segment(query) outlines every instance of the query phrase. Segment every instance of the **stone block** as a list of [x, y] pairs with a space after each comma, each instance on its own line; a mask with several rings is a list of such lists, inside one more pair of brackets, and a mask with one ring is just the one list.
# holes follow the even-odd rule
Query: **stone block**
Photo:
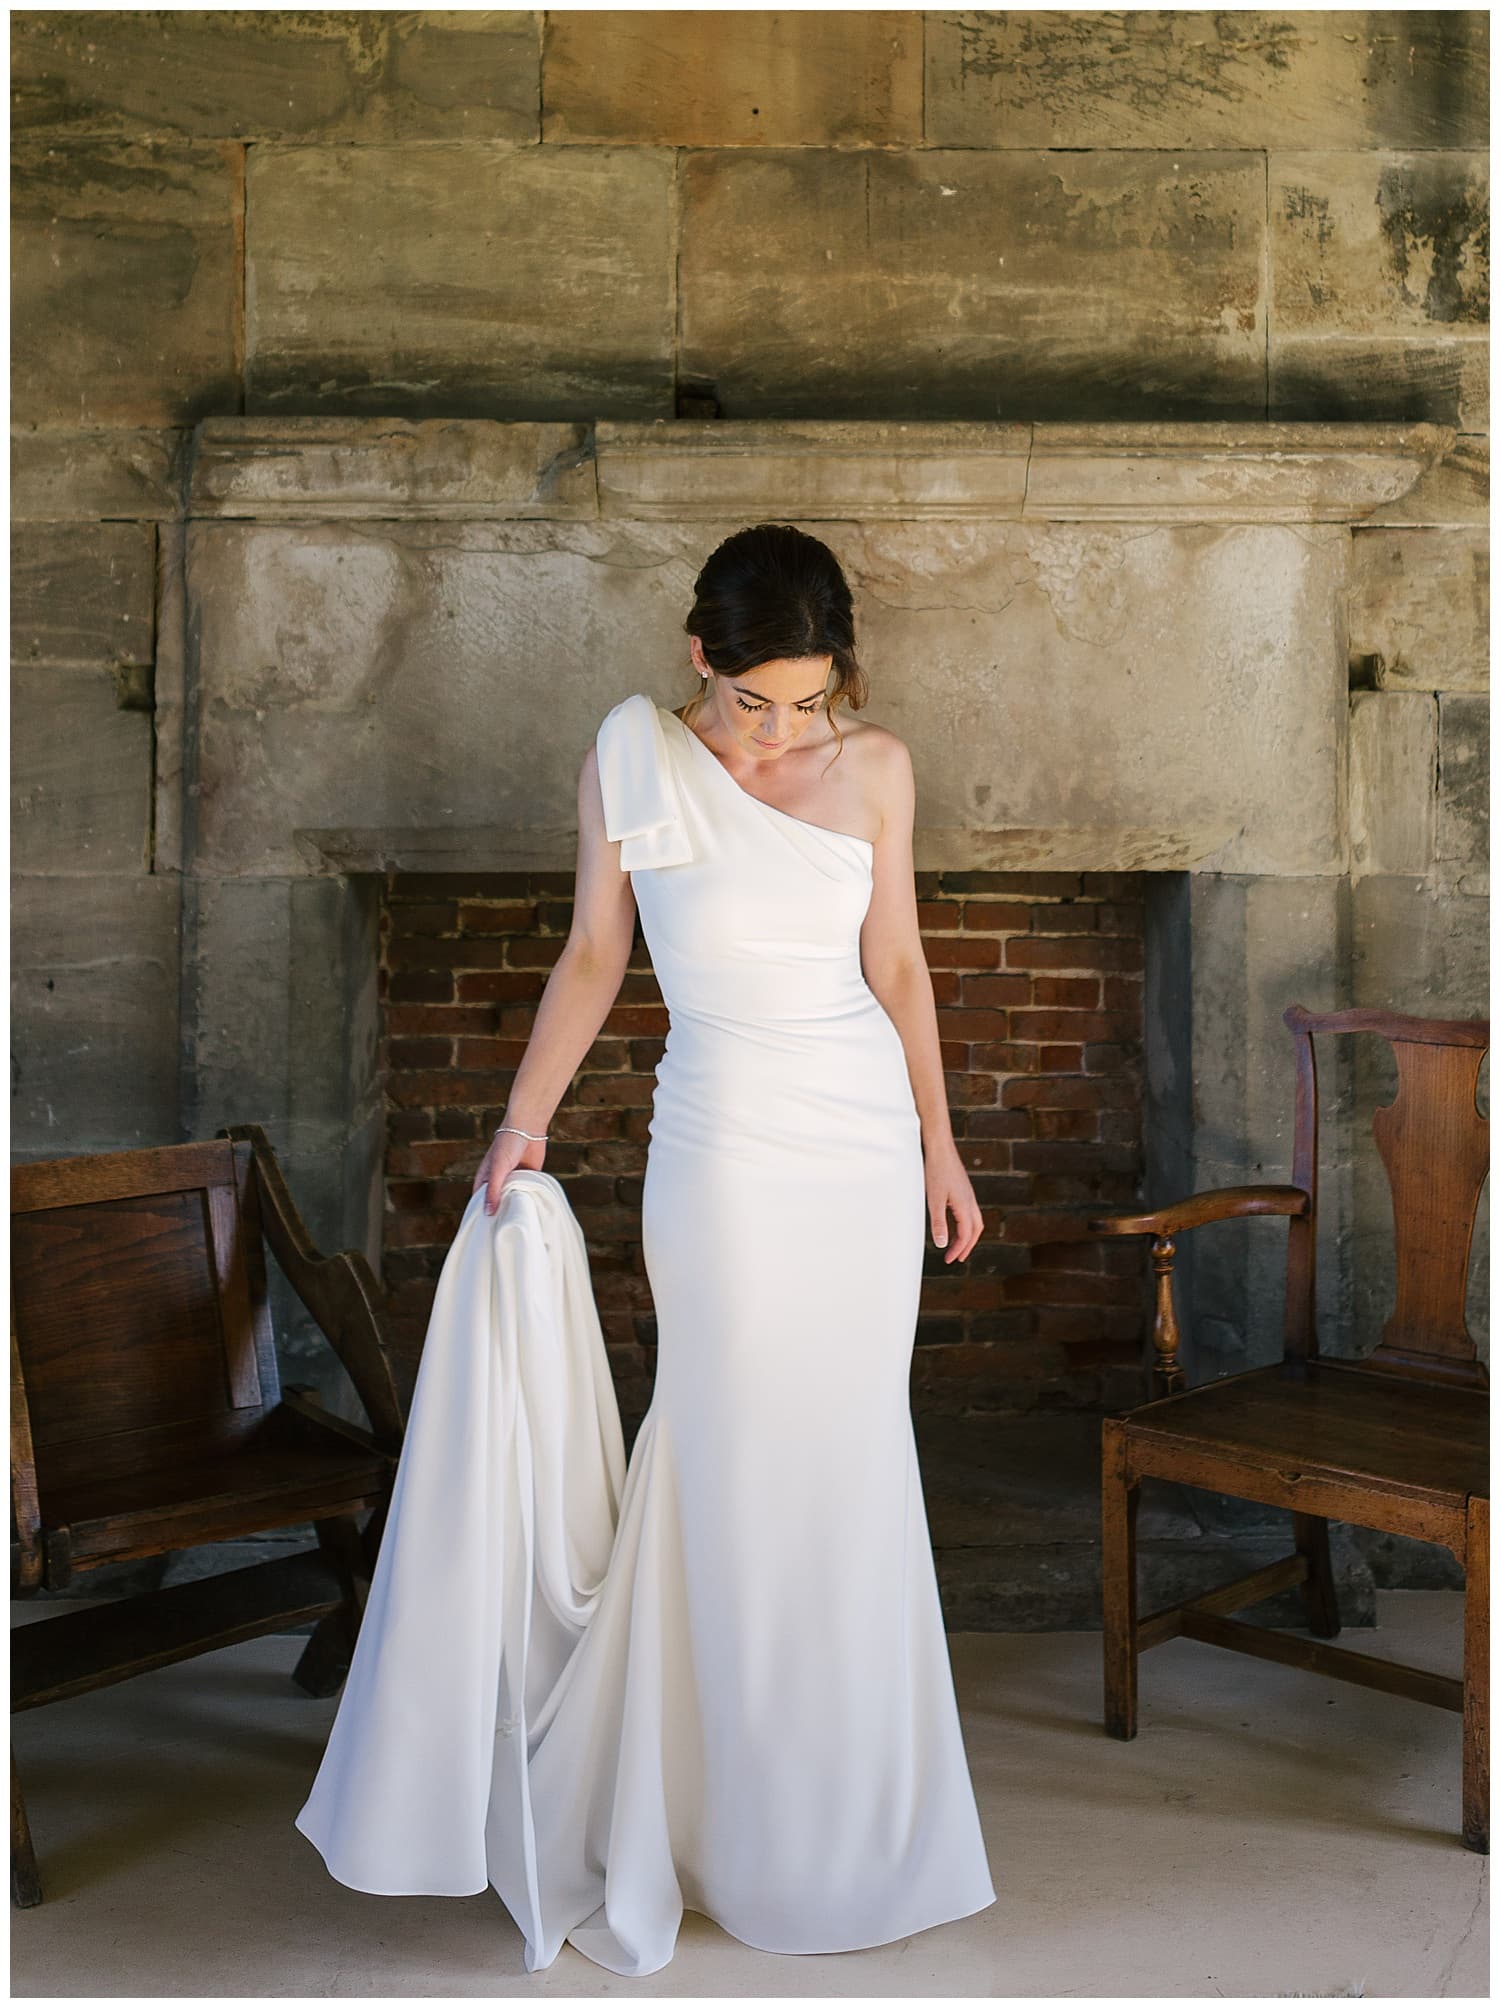
[[[878, 674], [879, 716], [914, 747], [923, 820], [924, 868], [1237, 868], [1317, 874], [1344, 862], [1338, 777], [1347, 702], [1342, 626], [1344, 536], [1333, 529], [928, 523], [817, 526], [843, 563], [862, 614], [864, 650]], [[681, 615], [705, 553], [735, 523], [190, 525], [188, 571], [198, 684], [197, 868], [227, 875], [386, 868], [390, 849], [431, 831], [473, 867], [492, 835], [509, 829], [553, 845], [543, 867], [572, 861], [577, 766], [608, 694], [577, 671], [580, 661], [616, 660], [619, 695], [643, 682], [629, 664], [681, 661]], [[1066, 760], [997, 758], [996, 747], [1067, 747]], [[319, 833], [340, 831], [345, 848], [335, 861]]]
[[564, 10], [547, 13], [543, 49], [543, 141], [630, 142], [685, 147], [792, 146], [887, 146], [922, 143], [923, 15], [902, 10], [781, 11], [709, 10]]
[[[1441, 1018], [1488, 1016], [1489, 899], [1412, 876], [1371, 876], [1354, 887], [1353, 1002], [1363, 1006]], [[1358, 1041], [1354, 1083], [1354, 1231], [1350, 1252], [1351, 1351], [1365, 1351], [1377, 1343], [1394, 1301], [1395, 1275], [1390, 1191], [1370, 1129], [1374, 1110], [1392, 1100], [1396, 1085], [1394, 1065], [1385, 1042], [1372, 1038]], [[1488, 1359], [1488, 1206], [1486, 1194], [1480, 1202], [1471, 1258], [1467, 1313], [1482, 1358]], [[1488, 1106], [1488, 1062], [1481, 1075], [1481, 1106]]]
[[11, 881], [12, 1155], [26, 1160], [172, 1143], [180, 1140], [178, 1100], [178, 993], [180, 880], [173, 876], [52, 877], [21, 873]]
[[120, 12], [36, 11], [12, 16], [12, 116], [14, 133], [72, 139], [86, 135], [266, 140], [481, 139], [532, 142], [537, 138], [539, 55], [536, 17], [525, 11], [474, 10], [303, 12], [228, 9]]
[[[1190, 1190], [1288, 1180], [1291, 1174], [1294, 1104], [1293, 1046], [1281, 1013], [1294, 1002], [1320, 1011], [1348, 1004], [1348, 881], [1338, 877], [1290, 879], [1197, 874], [1190, 879], [1186, 970], [1178, 975], [1192, 990], [1184, 1013], [1188, 1053], [1179, 1051], [1173, 1113], [1191, 1154]], [[1254, 1219], [1219, 1223], [1182, 1238], [1177, 1264], [1188, 1376], [1194, 1382], [1268, 1363], [1280, 1356], [1284, 1340], [1286, 1227], [1282, 1220]], [[1349, 1211], [1347, 1067], [1329, 1055], [1322, 1072], [1318, 1311], [1321, 1325], [1332, 1334], [1347, 1329]]]
[[1268, 353], [1269, 415], [1284, 421], [1341, 422], [1425, 422], [1456, 427], [1467, 433], [1487, 433], [1489, 421], [1488, 349], [1485, 341], [1372, 335], [1280, 335], [1272, 323]]
[[1396, 13], [1376, 10], [1092, 12], [1040, 10], [934, 13], [927, 16], [926, 134], [931, 145], [984, 147], [1260, 148], [1308, 145], [1331, 148], [1484, 148], [1488, 143], [1488, 21], [1483, 9]]
[[903, 416], [919, 406], [930, 418], [1261, 417], [1265, 401], [1264, 186], [1260, 159], [1226, 154], [796, 151], [719, 150], [685, 155], [682, 172], [680, 374], [712, 386], [723, 417], [856, 418]]
[[224, 880], [203, 876], [183, 879], [182, 1044], [184, 1059], [184, 1125], [188, 1135], [205, 1138], [229, 1123], [256, 1122], [266, 1127], [278, 1151], [286, 1145], [288, 1112], [290, 904], [287, 883], [280, 879]]
[[626, 416], [665, 413], [672, 408], [673, 264], [670, 154], [638, 149], [518, 150], [475, 144], [463, 146], [255, 149], [248, 164], [248, 403], [259, 411], [340, 412], [416, 417], [493, 412], [514, 418], [572, 420], [597, 408]]
[[57, 147], [25, 145], [13, 157], [12, 192], [12, 421], [95, 427], [157, 428], [190, 425], [206, 413], [236, 408], [240, 402], [242, 154], [237, 146], [79, 142]]
[[1457, 875], [1457, 888], [1464, 892], [1487, 893], [1489, 842], [1489, 700], [1487, 696], [1443, 693], [1438, 698], [1439, 733], [1436, 856], [1445, 879]]
[[1356, 529], [1353, 534], [1350, 603], [1350, 655], [1374, 658], [1374, 676], [1383, 689], [1486, 691], [1488, 687], [1489, 600], [1489, 541], [1485, 530], [1475, 529]]
[[1488, 525], [1490, 458], [1488, 437], [1464, 433], [1457, 435], [1451, 448], [1419, 477], [1404, 493], [1377, 507], [1363, 520], [1370, 525], [1471, 529]]
[[1423, 874], [1430, 868], [1434, 854], [1438, 759], [1438, 705], [1433, 695], [1415, 692], [1357, 691], [1350, 696], [1350, 837], [1352, 872], [1356, 878], [1375, 872]]
[[1353, 894], [1352, 1004], [1442, 1018], [1485, 1015], [1488, 995], [1488, 899], [1440, 890], [1429, 881], [1412, 876], [1373, 876], [1360, 881]]
[[599, 420], [594, 431], [600, 514], [629, 519], [719, 518], [774, 509], [779, 516], [817, 519], [941, 517], [945, 520], [1019, 518], [1025, 501], [1034, 427], [1000, 422], [860, 422], [658, 421], [639, 423]]
[[242, 517], [264, 520], [418, 516], [424, 520], [592, 517], [598, 513], [590, 427], [582, 423], [530, 424], [523, 422], [259, 417], [208, 420], [199, 428], [193, 462], [191, 506], [195, 518]]
[[13, 668], [11, 683], [11, 862], [15, 872], [67, 875], [136, 874], [149, 868], [153, 736], [149, 708], [122, 708], [116, 676], [105, 670], [59, 674], [50, 668]]
[[[64, 669], [103, 669], [148, 672], [154, 655], [155, 533], [150, 524], [101, 523], [88, 525], [58, 524], [14, 528], [11, 536], [12, 664]], [[144, 692], [149, 678], [126, 679]]]
[[1277, 335], [1467, 335], [1482, 343], [1488, 322], [1488, 172], [1484, 155], [1458, 153], [1403, 154], [1273, 153], [1268, 166], [1273, 329]]
[[160, 521], [178, 518], [183, 512], [183, 489], [191, 434], [181, 429], [145, 430], [57, 431], [18, 426], [11, 433], [11, 508], [13, 521], [52, 523], [109, 520]]
[[1149, 422], [1102, 424], [1041, 423], [1034, 426], [1022, 515], [1055, 520], [1117, 520], [1206, 523], [1301, 521], [1356, 522], [1400, 497], [1451, 449], [1455, 436], [1448, 427], [1412, 425], [1177, 424]]

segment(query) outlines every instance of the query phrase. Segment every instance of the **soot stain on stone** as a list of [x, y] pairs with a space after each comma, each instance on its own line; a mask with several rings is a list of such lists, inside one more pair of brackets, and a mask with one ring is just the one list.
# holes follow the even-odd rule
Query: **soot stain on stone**
[[[1468, 175], [1456, 189], [1448, 176], [1435, 174], [1423, 164], [1412, 162], [1388, 165], [1381, 170], [1376, 197], [1386, 265], [1406, 304], [1419, 306], [1427, 319], [1440, 323], [1484, 323], [1488, 316], [1488, 219], [1482, 192]], [[1419, 298], [1411, 286], [1413, 264], [1424, 249], [1430, 256], [1430, 274]]]

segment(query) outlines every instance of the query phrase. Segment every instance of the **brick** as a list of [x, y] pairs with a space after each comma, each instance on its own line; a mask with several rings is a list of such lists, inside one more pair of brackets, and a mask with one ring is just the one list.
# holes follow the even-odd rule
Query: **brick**
[[1032, 1001], [1037, 1007], [1074, 1010], [1097, 1010], [1100, 1000], [1101, 985], [1099, 977], [1060, 977], [1039, 974], [1031, 979]]
[[1118, 1014], [1075, 1010], [1022, 1010], [1009, 1013], [1010, 1035], [1018, 1041], [1037, 1043], [1053, 1040], [1079, 1044], [1114, 1039], [1134, 1029], [1133, 1022]]
[[1077, 1072], [1083, 1071], [1083, 1046], [1074, 1044], [1067, 1045], [1045, 1044], [1035, 1048], [1039, 1072], [1051, 1074]]
[[974, 933], [1026, 931], [1032, 925], [1032, 918], [1037, 909], [1025, 904], [971, 899], [964, 902], [962, 910], [962, 921], [965, 931]]
[[998, 940], [982, 936], [948, 935], [924, 940], [924, 950], [929, 968], [988, 970], [999, 966], [1002, 945]]
[[1096, 935], [1075, 936], [1012, 936], [1005, 941], [1005, 961], [1007, 968], [1022, 969], [1087, 970], [1091, 968], [1115, 971], [1139, 969], [1143, 966], [1143, 944], [1129, 937], [1104, 937]]
[[967, 974], [962, 979], [961, 1001], [965, 1007], [995, 1008], [1002, 1009], [1013, 1005], [1025, 1006], [1031, 1002], [1033, 980], [1022, 973], [1009, 974]]
[[1134, 1104], [1135, 1096], [1129, 1084], [1106, 1077], [1084, 1078], [1065, 1076], [1048, 1076], [1035, 1078], [1012, 1078], [1005, 1083], [1002, 1092], [1002, 1106], [1009, 1108], [1096, 1109]]

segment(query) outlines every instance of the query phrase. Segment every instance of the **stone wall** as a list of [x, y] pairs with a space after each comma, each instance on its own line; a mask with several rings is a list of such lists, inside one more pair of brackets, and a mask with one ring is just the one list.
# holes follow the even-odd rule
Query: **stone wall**
[[[1218, 944], [1190, 997], [1160, 997], [1147, 1027], [1160, 1162], [1198, 1180], [1273, 1163], [1288, 1120], [1278, 1006], [1309, 966], [1327, 977], [1311, 1004], [1353, 1001], [1461, 1014], [1484, 1008], [1487, 565], [1487, 15], [1424, 13], [18, 13], [13, 16], [13, 1149], [28, 1158], [175, 1140], [233, 1114], [266, 1113], [327, 1239], [364, 1236], [378, 1095], [335, 1087], [349, 1027], [374, 1052], [367, 907], [282, 855], [291, 825], [360, 793], [358, 719], [407, 645], [394, 612], [378, 660], [353, 661], [385, 579], [446, 578], [469, 662], [521, 645], [497, 596], [464, 597], [465, 565], [544, 588], [570, 573], [600, 582], [572, 628], [543, 637], [580, 720], [647, 674], [597, 655], [647, 609], [651, 633], [673, 630], [714, 512], [701, 508], [691, 534], [433, 530], [472, 508], [467, 444], [434, 476], [428, 527], [376, 538], [298, 521], [267, 434], [254, 450], [259, 500], [236, 504], [242, 460], [214, 461], [212, 420], [365, 413], [386, 422], [435, 417], [541, 422], [516, 445], [514, 517], [567, 518], [574, 484], [595, 481], [594, 420], [1122, 421], [1434, 420], [1457, 433], [1424, 480], [1345, 527], [1242, 528], [1192, 550], [1117, 528], [1105, 547], [1059, 530], [953, 529], [941, 560], [877, 520], [890, 497], [819, 446], [728, 491], [724, 528], [746, 507], [826, 521], [808, 466], [840, 489], [883, 716], [911, 737], [929, 778], [929, 821], [1011, 823], [1020, 837], [977, 863], [1046, 868], [1082, 808], [1014, 762], [1004, 802], [946, 793], [951, 766], [920, 721], [966, 697], [987, 726], [1094, 735], [1086, 789], [1097, 828], [1140, 831], [1160, 787], [1190, 799], [1194, 740], [1165, 686], [1149, 748], [1099, 734], [1089, 663], [1109, 664], [1124, 620], [1145, 663], [1153, 597], [1250, 589], [1257, 552], [1306, 579], [1301, 616], [1329, 642], [1309, 692], [1281, 632], [1236, 638], [1262, 672], [1234, 726], [1286, 788], [1286, 814], [1245, 841], [1234, 806], [1201, 794], [1196, 851], [1113, 858], [1163, 875], [1150, 935]], [[1190, 1263], [1207, 1361], [1245, 1354], [1247, 1288], [1260, 1304], [1250, 1346], [1265, 1346], [1277, 1251], [1260, 1228], [1231, 1226]], [[1055, 634], [1071, 677], [1035, 693], [922, 651], [933, 621], [993, 623], [1014, 662]], [[1354, 1152], [1332, 1305], [1352, 1331], [1380, 1277], [1379, 1171]], [[1041, 511], [1060, 470], [1087, 483], [1088, 434], [1065, 453], [987, 461]], [[233, 590], [290, 598], [262, 632], [271, 654], [237, 659], [221, 616]], [[261, 711], [266, 766], [185, 774], [181, 748], [211, 749]], [[638, 524], [677, 506], [650, 493], [651, 464], [617, 439], [609, 474]], [[317, 633], [299, 628], [295, 562], [310, 552], [352, 584], [316, 600]], [[236, 588], [233, 514], [288, 515], [281, 558], [264, 530]], [[300, 971], [278, 1014], [244, 1015], [268, 953]], [[260, 867], [213, 862], [249, 828], [264, 838]], [[552, 789], [569, 737], [529, 727]], [[252, 1112], [236, 1084], [276, 1076], [286, 1094]], [[1348, 1106], [1366, 1111], [1382, 1086], [1356, 1069]], [[417, 653], [429, 689], [444, 657], [424, 630]]]

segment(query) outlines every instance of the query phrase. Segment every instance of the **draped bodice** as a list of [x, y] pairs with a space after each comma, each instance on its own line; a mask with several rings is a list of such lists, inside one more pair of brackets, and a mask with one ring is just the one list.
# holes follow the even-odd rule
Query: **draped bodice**
[[792, 816], [746, 792], [690, 728], [642, 692], [616, 703], [599, 726], [596, 744], [607, 835], [621, 844], [620, 863], [629, 873], [654, 969], [670, 1013], [793, 1028], [799, 1021], [824, 1029], [844, 1013], [866, 1013], [874, 1001], [862, 974], [858, 937], [872, 894], [873, 850], [869, 840]]

